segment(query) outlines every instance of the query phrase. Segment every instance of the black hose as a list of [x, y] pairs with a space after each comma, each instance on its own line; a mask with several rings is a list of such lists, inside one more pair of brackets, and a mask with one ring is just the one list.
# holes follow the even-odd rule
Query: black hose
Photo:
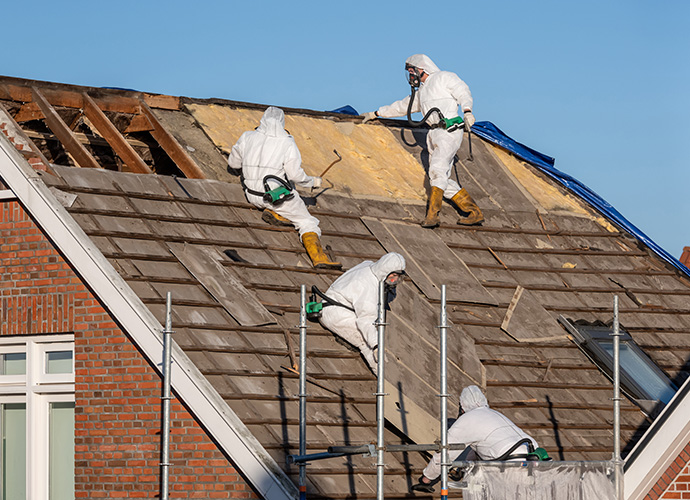
[[411, 94], [410, 99], [407, 110], [407, 120], [409, 125], [416, 127], [420, 126], [425, 123], [432, 113], [436, 112], [439, 116], [439, 124], [444, 124], [444, 117], [440, 109], [435, 107], [429, 110], [420, 121], [416, 121], [412, 120], [411, 116], [411, 112], [413, 104], [417, 91], [417, 87], [411, 85]]
[[333, 299], [327, 296], [322, 292], [318, 289], [316, 285], [313, 285], [311, 289], [313, 293], [317, 295], [324, 301], [325, 305], [330, 304], [342, 307], [355, 312], [354, 308], [351, 307], [336, 301]]

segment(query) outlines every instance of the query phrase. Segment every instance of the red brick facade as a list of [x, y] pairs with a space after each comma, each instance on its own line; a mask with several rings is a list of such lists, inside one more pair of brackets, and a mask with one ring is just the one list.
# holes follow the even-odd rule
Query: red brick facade
[[[159, 496], [160, 476], [161, 381], [159, 376], [57, 252], [17, 202], [2, 202], [0, 206], [0, 297], [2, 308], [0, 315], [0, 335], [24, 334], [75, 333], [75, 498], [155, 498]], [[171, 404], [170, 498], [258, 498], [255, 493], [199, 425], [175, 398]]]
[[645, 500], [685, 499], [690, 500], [690, 443], [688, 443], [681, 453], [667, 469], [646, 497]]

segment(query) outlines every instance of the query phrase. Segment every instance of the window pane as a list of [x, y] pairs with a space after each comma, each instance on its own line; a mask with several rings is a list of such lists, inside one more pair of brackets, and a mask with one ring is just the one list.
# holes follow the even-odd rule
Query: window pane
[[67, 351], [52, 351], [46, 352], [46, 367], [45, 374], [55, 374], [72, 373], [72, 350]]
[[[620, 366], [627, 374], [631, 378], [649, 395], [650, 399], [658, 400], [666, 404], [672, 398], [676, 391], [671, 382], [667, 377], [661, 375], [649, 365], [649, 361], [639, 355], [635, 349], [630, 346], [627, 342], [620, 342]], [[613, 360], [613, 341], [600, 341], [599, 343], [610, 355]]]
[[1, 367], [0, 371], [0, 375], [26, 375], [26, 353], [7, 353], [1, 355], [0, 363]]
[[74, 500], [74, 414], [75, 402], [70, 402], [50, 403], [49, 442], [49, 500]]
[[2, 499], [11, 499], [26, 500], [26, 406], [23, 402], [15, 404], [0, 404], [0, 417], [2, 432], [2, 465], [1, 469], [2, 475]]

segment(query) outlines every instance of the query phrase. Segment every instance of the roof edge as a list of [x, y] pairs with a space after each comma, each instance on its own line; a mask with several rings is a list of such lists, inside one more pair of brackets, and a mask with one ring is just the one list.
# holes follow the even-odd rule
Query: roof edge
[[[160, 374], [163, 345], [161, 325], [49, 190], [40, 177], [3, 134], [0, 134], [0, 175], [22, 204], [65, 256], [118, 322], [124, 327], [143, 354]], [[293, 500], [299, 497], [297, 488], [238, 417], [219, 395], [177, 344], [173, 343], [172, 362], [172, 388], [187, 405], [257, 491], [265, 498], [280, 500]]]
[[514, 140], [490, 122], [476, 122], [471, 131], [484, 139], [506, 150], [522, 160], [528, 163], [560, 184], [568, 190], [586, 202], [609, 221], [631, 235], [658, 257], [681, 273], [687, 278], [690, 278], [690, 269], [669, 253], [628, 220], [610, 204], [599, 195], [583, 183], [570, 175], [555, 168], [555, 159], [528, 147]]
[[674, 462], [680, 453], [690, 441], [690, 421], [687, 417], [690, 413], [690, 378], [688, 378], [626, 457], [624, 466], [625, 474], [625, 500], [643, 500], [669, 466]]

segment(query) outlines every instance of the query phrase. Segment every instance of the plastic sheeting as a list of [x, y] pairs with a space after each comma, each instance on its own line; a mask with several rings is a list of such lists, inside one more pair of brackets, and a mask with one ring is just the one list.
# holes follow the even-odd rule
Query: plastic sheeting
[[356, 109], [349, 105], [344, 106], [328, 112], [343, 114], [349, 115], [358, 116], [359, 114]]
[[663, 249], [629, 221], [612, 206], [597, 194], [578, 180], [554, 167], [555, 159], [538, 152], [510, 138], [491, 122], [485, 121], [475, 123], [471, 130], [477, 135], [511, 152], [538, 169], [584, 199], [604, 216], [634, 236], [662, 259], [684, 273], [690, 276], [690, 269]]
[[608, 462], [476, 462], [466, 468], [463, 483], [454, 483], [462, 488], [463, 500], [615, 500], [615, 479], [613, 463]]

